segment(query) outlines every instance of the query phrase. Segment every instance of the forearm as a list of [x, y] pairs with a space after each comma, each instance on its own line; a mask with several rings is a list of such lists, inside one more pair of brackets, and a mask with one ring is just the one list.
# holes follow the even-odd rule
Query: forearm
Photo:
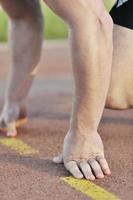
[[90, 129], [91, 130], [97, 130], [102, 114], [104, 107], [108, 90], [110, 79], [111, 70], [112, 54], [112, 40], [111, 33], [108, 35], [108, 32], [102, 24], [98, 24], [93, 27], [89, 28], [85, 28], [84, 31], [80, 30], [80, 31], [71, 30], [72, 52], [73, 67], [75, 86], [75, 90], [73, 100], [73, 107], [71, 121], [71, 128], [82, 130], [81, 132], [85, 132]]

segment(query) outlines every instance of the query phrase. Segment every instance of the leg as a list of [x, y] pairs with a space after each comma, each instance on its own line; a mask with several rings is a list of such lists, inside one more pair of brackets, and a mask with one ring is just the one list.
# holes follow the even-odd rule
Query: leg
[[112, 109], [127, 109], [133, 107], [133, 61], [132, 56], [133, 48], [133, 44], [132, 40], [133, 36], [133, 30], [128, 29], [117, 25], [115, 25], [114, 30], [114, 50], [113, 59], [112, 74], [111, 79], [110, 86], [106, 103], [106, 107]]
[[16, 135], [16, 122], [20, 117], [24, 117], [25, 103], [25, 99], [28, 93], [33, 81], [35, 74], [36, 70], [36, 66], [39, 60], [40, 56], [43, 36], [43, 21], [40, 6], [38, 0], [32, 0], [32, 2], [28, 0], [11, 0], [13, 1], [7, 0], [0, 0], [1, 4], [9, 16], [11, 24], [10, 29], [10, 40], [11, 44], [12, 56], [11, 71], [9, 76], [8, 87], [5, 99], [5, 103], [1, 117], [1, 127], [5, 126], [5, 128], [9, 129], [7, 134], [10, 136]]
[[[71, 49], [72, 53], [73, 69], [75, 84], [75, 89], [73, 101], [73, 108], [70, 126], [68, 133], [65, 138], [64, 142], [63, 155], [54, 159], [55, 162], [60, 162], [63, 160], [66, 169], [72, 173], [77, 178], [82, 178], [84, 176], [88, 179], [94, 180], [96, 178], [103, 178], [105, 174], [111, 174], [104, 156], [104, 152], [102, 142], [97, 130], [100, 119], [104, 108], [105, 102], [110, 80], [111, 65], [112, 57], [112, 32], [113, 24], [111, 18], [105, 9], [102, 0], [92, 0], [88, 1], [84, 0], [68, 0], [66, 4], [64, 0], [45, 0], [52, 10], [61, 17], [68, 23], [70, 30]], [[80, 170], [80, 169], [82, 169], [82, 174]]]
[[133, 71], [133, 61], [132, 56], [133, 48], [133, 44], [132, 40], [133, 36], [133, 12], [132, 14], [133, 2], [129, 0], [116, 9], [115, 7], [112, 9], [111, 14], [113, 18], [115, 23], [119, 25], [114, 25], [114, 49], [113, 60], [112, 73], [109, 91], [108, 93], [108, 97], [106, 102], [106, 106], [107, 108], [118, 109], [127, 109], [133, 107], [133, 75], [132, 77]]

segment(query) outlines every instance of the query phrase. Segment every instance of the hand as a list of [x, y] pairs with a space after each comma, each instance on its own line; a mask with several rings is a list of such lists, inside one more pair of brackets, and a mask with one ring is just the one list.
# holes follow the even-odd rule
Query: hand
[[111, 173], [106, 160], [104, 157], [104, 150], [103, 146], [102, 141], [99, 134], [96, 132], [89, 133], [84, 135], [79, 133], [69, 132], [66, 136], [64, 140], [64, 144], [63, 153], [57, 157], [56, 157], [52, 160], [56, 163], [64, 163], [65, 168], [76, 178], [80, 179], [84, 177], [83, 176], [87, 179], [91, 180], [95, 180], [95, 178], [104, 178], [104, 175], [110, 175]]

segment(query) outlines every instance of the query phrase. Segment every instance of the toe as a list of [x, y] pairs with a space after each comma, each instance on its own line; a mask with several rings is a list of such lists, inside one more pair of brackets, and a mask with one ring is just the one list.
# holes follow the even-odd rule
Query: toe
[[12, 123], [8, 123], [7, 126], [7, 134], [5, 134], [9, 137], [15, 137], [17, 134], [16, 126], [15, 122], [10, 122]]
[[88, 161], [82, 161], [82, 163], [81, 161], [79, 165], [80, 167], [80, 168], [82, 171], [86, 179], [91, 180], [95, 180], [95, 178], [92, 172], [91, 168], [87, 162]]
[[97, 177], [95, 178], [100, 178], [98, 179], [103, 178], [104, 178], [104, 175], [101, 168], [99, 163], [95, 160], [89, 160], [89, 163], [95, 176]]
[[7, 137], [16, 137], [17, 135], [17, 131], [8, 131], [6, 134]]

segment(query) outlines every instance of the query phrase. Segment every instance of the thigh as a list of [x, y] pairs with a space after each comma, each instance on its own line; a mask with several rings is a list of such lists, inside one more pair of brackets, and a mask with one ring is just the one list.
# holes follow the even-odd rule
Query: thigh
[[117, 25], [114, 25], [114, 49], [113, 66], [113, 70], [114, 74], [120, 74], [123, 78], [117, 80], [118, 82], [118, 80], [123, 82], [125, 78], [124, 77], [128, 75], [129, 76], [133, 74], [133, 58], [132, 54], [133, 50], [133, 30], [131, 30], [127, 28]]
[[106, 11], [103, 0], [66, 0], [44, 0], [44, 1], [55, 13], [61, 17], [66, 20], [66, 19], [70, 20], [69, 19], [74, 17], [75, 18], [78, 20], [80, 16], [88, 17], [89, 14], [93, 14], [98, 16], [102, 16], [100, 15], [104, 14], [104, 10], [106, 13]]
[[110, 87], [108, 93], [109, 107], [113, 107], [115, 109], [126, 109], [133, 104], [133, 58], [132, 54], [133, 50], [133, 30], [117, 25], [114, 25], [114, 48], [113, 57], [112, 70], [112, 74], [110, 82]]

